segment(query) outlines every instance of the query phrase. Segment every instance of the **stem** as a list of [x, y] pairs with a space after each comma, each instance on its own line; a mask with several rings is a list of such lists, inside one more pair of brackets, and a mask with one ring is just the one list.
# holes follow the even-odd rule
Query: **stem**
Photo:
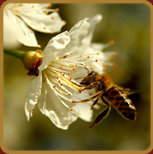
[[26, 51], [13, 50], [6, 50], [5, 48], [4, 53], [9, 54], [18, 58], [22, 60], [23, 60], [23, 59], [25, 52]]

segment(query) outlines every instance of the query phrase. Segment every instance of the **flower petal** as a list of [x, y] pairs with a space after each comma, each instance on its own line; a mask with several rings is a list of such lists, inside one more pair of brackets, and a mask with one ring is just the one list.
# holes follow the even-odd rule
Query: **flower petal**
[[33, 109], [35, 106], [36, 103], [37, 105], [38, 98], [41, 94], [42, 80], [42, 76], [41, 74], [33, 80], [27, 92], [25, 107], [25, 112], [28, 120], [30, 120], [30, 117], [32, 117], [32, 113]]
[[[68, 129], [69, 125], [77, 119], [78, 117], [77, 113], [74, 111], [70, 111], [70, 108], [67, 107], [61, 103], [62, 102], [58, 100], [59, 96], [58, 98], [54, 92], [53, 94], [49, 86], [45, 81], [42, 86], [42, 90], [41, 97], [39, 99], [39, 107], [40, 111], [50, 119], [58, 128], [67, 129]], [[73, 105], [72, 103], [71, 105]]]
[[28, 27], [20, 18], [16, 17], [16, 19], [18, 22], [19, 23], [15, 26], [18, 28], [18, 32], [16, 33], [18, 41], [27, 46], [40, 47], [40, 45], [38, 45], [34, 32], [30, 29]]
[[88, 31], [88, 33], [85, 39], [83, 40], [84, 44], [89, 45], [90, 45], [93, 34], [94, 31], [97, 24], [98, 23], [101, 21], [102, 17], [103, 16], [99, 14], [93, 17], [94, 18], [89, 19], [90, 27]]
[[47, 33], [51, 33], [60, 32], [61, 28], [66, 24], [66, 22], [62, 20], [61, 19], [58, 13], [56, 12], [55, 12], [48, 15], [44, 13], [40, 14], [28, 14], [30, 15], [26, 14], [24, 15], [20, 14], [20, 17], [25, 21], [27, 25], [31, 27], [33, 29], [40, 32]]
[[[43, 69], [47, 68], [47, 67], [50, 63], [51, 61], [55, 59], [55, 52], [58, 52], [65, 48], [70, 41], [69, 33], [66, 31], [64, 32], [59, 34], [51, 39], [48, 43], [45, 49], [44, 50], [43, 57], [43, 61], [40, 67], [39, 66], [39, 70], [43, 70]], [[57, 56], [63, 55], [63, 52], [59, 55]]]

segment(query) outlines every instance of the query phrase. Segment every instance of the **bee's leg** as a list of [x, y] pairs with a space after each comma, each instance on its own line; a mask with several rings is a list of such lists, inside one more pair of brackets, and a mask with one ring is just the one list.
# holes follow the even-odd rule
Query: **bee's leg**
[[110, 110], [111, 106], [109, 104], [108, 108], [107, 108], [99, 114], [96, 118], [94, 122], [90, 127], [90, 128], [94, 126], [95, 124], [99, 124], [103, 119], [104, 118], [107, 116]]
[[91, 107], [91, 111], [92, 110], [94, 105], [98, 102], [99, 98], [97, 98], [94, 102]]
[[82, 88], [79, 90], [80, 94], [83, 90], [90, 89], [91, 89], [99, 85], [101, 83], [99, 82], [92, 82], [92, 83], [84, 88]]
[[94, 122], [90, 127], [90, 128], [96, 124], [100, 123], [104, 117], [105, 118], [107, 116], [111, 108], [111, 106], [104, 100], [104, 96], [105, 96], [103, 93], [102, 98], [103, 102], [107, 105], [108, 105], [108, 108], [107, 108], [99, 114], [96, 118]]
[[[100, 91], [98, 92], [94, 95], [91, 97], [90, 98], [78, 101], [72, 101], [72, 103], [85, 103], [89, 101], [91, 101], [96, 98], [100, 96], [102, 92], [103, 91]], [[98, 101], [98, 100], [97, 99], [97, 101]]]

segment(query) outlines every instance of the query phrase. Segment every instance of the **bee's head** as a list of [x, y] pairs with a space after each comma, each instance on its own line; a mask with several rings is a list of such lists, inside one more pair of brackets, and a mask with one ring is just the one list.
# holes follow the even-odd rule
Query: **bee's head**
[[85, 86], [92, 84], [90, 83], [95, 82], [95, 77], [97, 73], [93, 71], [89, 72], [86, 76], [81, 82], [80, 84], [85, 85], [87, 85]]

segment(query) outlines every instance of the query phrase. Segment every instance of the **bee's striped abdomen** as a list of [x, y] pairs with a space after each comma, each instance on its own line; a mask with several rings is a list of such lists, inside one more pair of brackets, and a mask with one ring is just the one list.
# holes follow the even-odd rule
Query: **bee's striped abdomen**
[[126, 118], [131, 120], [135, 120], [136, 118], [136, 109], [134, 105], [131, 100], [130, 100], [126, 94], [117, 88], [117, 87], [114, 86], [112, 87], [106, 92], [105, 97], [121, 114], [122, 115]]

